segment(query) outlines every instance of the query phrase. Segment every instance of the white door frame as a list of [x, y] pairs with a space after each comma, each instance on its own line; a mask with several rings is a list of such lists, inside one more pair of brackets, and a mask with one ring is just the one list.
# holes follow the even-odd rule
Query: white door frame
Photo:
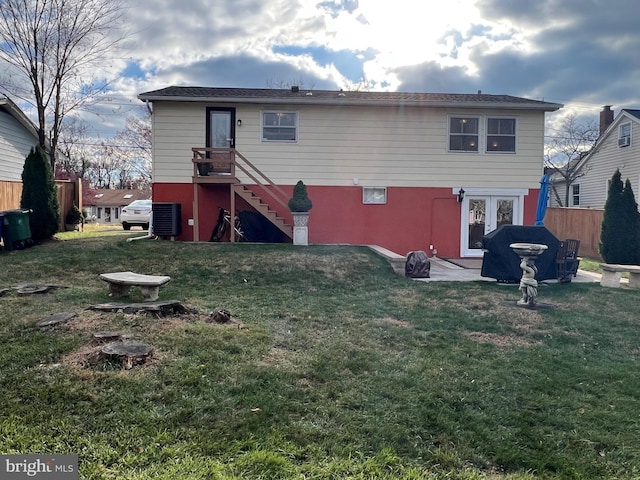
[[[497, 201], [503, 199], [514, 199], [513, 225], [522, 225], [524, 213], [524, 197], [529, 194], [529, 189], [504, 189], [476, 188], [464, 188], [464, 198], [461, 204], [460, 231], [461, 232], [460, 243], [460, 257], [482, 257], [483, 253], [482, 249], [470, 249], [468, 245], [469, 209], [469, 198], [484, 198], [487, 202], [487, 208], [485, 224], [485, 235], [496, 228], [496, 224], [495, 211], [497, 207]], [[459, 192], [460, 188], [453, 188], [452, 193], [457, 196]]]

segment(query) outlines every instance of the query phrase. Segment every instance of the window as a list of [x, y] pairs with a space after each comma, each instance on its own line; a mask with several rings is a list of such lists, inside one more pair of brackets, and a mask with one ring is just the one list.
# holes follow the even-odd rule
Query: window
[[575, 184], [571, 186], [572, 200], [572, 206], [579, 206], [580, 204], [580, 186], [579, 184]]
[[619, 130], [618, 147], [624, 147], [629, 146], [631, 142], [631, 123], [627, 123], [620, 125]]
[[262, 140], [276, 142], [296, 142], [298, 138], [298, 112], [274, 111], [266, 111], [262, 113]]
[[506, 152], [515, 153], [516, 139], [516, 122], [514, 118], [488, 118], [487, 125], [487, 135], [486, 152]]
[[449, 150], [453, 151], [474, 152], [478, 152], [479, 128], [479, 119], [475, 117], [450, 117], [449, 134]]
[[386, 204], [387, 198], [387, 191], [386, 187], [363, 187], [363, 204]]

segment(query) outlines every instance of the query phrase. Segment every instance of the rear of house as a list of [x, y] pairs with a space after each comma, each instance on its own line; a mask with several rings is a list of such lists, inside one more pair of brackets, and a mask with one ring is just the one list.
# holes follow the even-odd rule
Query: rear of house
[[[246, 209], [285, 220], [280, 227], [285, 238], [290, 237], [291, 216], [285, 204], [296, 182], [302, 179], [313, 202], [309, 225], [309, 243], [377, 244], [401, 254], [414, 250], [426, 250], [444, 257], [482, 256], [481, 237], [504, 223], [530, 224], [534, 222], [542, 166], [545, 113], [559, 109], [561, 105], [503, 95], [317, 91], [262, 89], [234, 89], [195, 87], [172, 87], [139, 95], [140, 100], [153, 103], [153, 202], [178, 202], [182, 210], [181, 240], [208, 240], [215, 223], [219, 205], [234, 211]], [[269, 207], [262, 207], [253, 197], [258, 197]]]

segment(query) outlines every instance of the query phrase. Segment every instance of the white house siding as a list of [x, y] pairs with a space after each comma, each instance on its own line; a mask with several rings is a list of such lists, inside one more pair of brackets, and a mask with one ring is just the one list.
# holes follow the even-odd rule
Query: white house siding
[[5, 181], [21, 181], [22, 173], [25, 159], [32, 147], [37, 143], [37, 139], [18, 122], [14, 117], [7, 113], [0, 111], [0, 180]]
[[[235, 118], [242, 120], [242, 125], [236, 128], [236, 149], [278, 184], [293, 184], [302, 178], [308, 184], [325, 186], [336, 185], [352, 185], [355, 177], [362, 186], [411, 186], [448, 187], [454, 185], [493, 188], [538, 188], [542, 169], [544, 112], [535, 111], [491, 110], [490, 116], [516, 117], [517, 125], [517, 154], [448, 153], [448, 115], [487, 115], [481, 111], [437, 108], [426, 109], [411, 107], [380, 108], [345, 106], [280, 106], [238, 105]], [[192, 177], [191, 147], [205, 147], [206, 107], [223, 105], [154, 101], [154, 182], [191, 183]], [[299, 138], [297, 143], [270, 143], [261, 141], [261, 110], [299, 111]]]
[[587, 164], [589, 169], [585, 175], [573, 182], [580, 185], [580, 206], [587, 208], [604, 208], [608, 189], [608, 182], [618, 168], [621, 173], [623, 183], [628, 178], [631, 183], [637, 202], [640, 198], [640, 125], [632, 120], [632, 143], [627, 147], [618, 147], [618, 128], [613, 129], [609, 135], [601, 141], [600, 145], [592, 155]]

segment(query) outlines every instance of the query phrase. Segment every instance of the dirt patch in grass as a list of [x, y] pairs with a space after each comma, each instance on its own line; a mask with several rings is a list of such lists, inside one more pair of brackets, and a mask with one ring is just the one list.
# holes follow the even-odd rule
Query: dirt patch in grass
[[[86, 343], [75, 350], [62, 357], [60, 363], [73, 369], [78, 373], [91, 373], [118, 370], [118, 366], [112, 363], [103, 361], [100, 357], [100, 350], [107, 342], [101, 342], [92, 336], [97, 332], [115, 332], [120, 334], [122, 340], [131, 340], [140, 341], [153, 345], [153, 338], [168, 335], [183, 330], [188, 323], [205, 323], [214, 328], [242, 328], [242, 323], [234, 319], [226, 323], [218, 323], [211, 320], [211, 313], [201, 312], [158, 318], [148, 314], [126, 314], [119, 312], [99, 312], [87, 310], [63, 326], [69, 331], [86, 334], [87, 339]], [[128, 370], [124, 369], [120, 370], [121, 375], [133, 374], [137, 371], [152, 369], [174, 354], [154, 347], [153, 352], [145, 361]]]
[[388, 317], [386, 318], [378, 319], [374, 320], [374, 324], [379, 325], [390, 325], [401, 328], [410, 328], [413, 326], [408, 322], [396, 319], [397, 318]]
[[464, 335], [468, 338], [479, 343], [488, 343], [500, 347], [523, 346], [532, 346], [540, 344], [541, 342], [522, 336], [514, 334], [497, 334], [481, 332], [466, 332]]

